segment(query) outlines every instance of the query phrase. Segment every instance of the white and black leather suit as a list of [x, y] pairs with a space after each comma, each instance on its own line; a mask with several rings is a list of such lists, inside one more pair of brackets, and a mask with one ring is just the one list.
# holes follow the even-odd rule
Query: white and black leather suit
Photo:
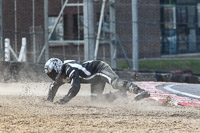
[[[52, 102], [59, 87], [65, 83], [70, 83], [71, 87], [67, 95], [66, 95], [57, 103], [65, 103], [69, 101], [75, 96], [76, 96], [80, 89], [81, 83], [87, 83], [91, 84], [91, 96], [93, 100], [100, 98], [98, 97], [104, 98], [111, 101], [115, 99], [117, 95], [126, 96], [126, 92], [132, 87], [133, 89], [133, 85], [134, 87], [138, 88], [134, 90], [134, 93], [138, 94], [137, 93], [142, 91], [144, 91], [137, 87], [130, 82], [125, 80], [121, 80], [119, 77], [112, 69], [108, 64], [102, 61], [86, 61], [79, 63], [77, 61], [71, 60], [67, 60], [62, 63], [62, 61], [56, 58], [50, 58], [45, 65], [45, 71], [47, 74], [53, 81], [51, 84], [48, 95], [47, 100]], [[102, 94], [106, 83], [111, 84], [114, 89], [118, 89], [119, 91], [115, 93], [111, 94]]]

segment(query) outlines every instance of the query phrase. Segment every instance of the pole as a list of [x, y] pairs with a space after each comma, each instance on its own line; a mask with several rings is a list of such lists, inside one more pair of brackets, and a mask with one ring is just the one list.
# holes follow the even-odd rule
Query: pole
[[[45, 48], [45, 60], [47, 61], [49, 58], [49, 46], [48, 31], [48, 0], [44, 0], [44, 30], [45, 34], [44, 32], [44, 38], [45, 44], [43, 48]], [[41, 57], [41, 53], [39, 58], [40, 60]]]
[[27, 60], [27, 50], [26, 45], [27, 47], [27, 42], [26, 38], [22, 38], [22, 46], [24, 49], [23, 57], [23, 61], [26, 62]]
[[84, 22], [84, 60], [88, 60], [89, 58], [89, 48], [88, 50], [89, 46], [88, 33], [89, 32], [88, 29], [89, 28], [88, 21], [88, 2], [89, 1], [85, 0], [83, 2], [84, 5], [83, 10], [83, 14], [84, 20], [83, 18]]
[[35, 64], [36, 61], [36, 42], [35, 29], [35, 0], [32, 0], [32, 28], [33, 42], [33, 60]]
[[17, 37], [17, 0], [15, 0], [14, 3], [14, 19], [15, 23], [14, 21], [15, 25], [15, 47], [14, 47], [17, 54], [17, 40], [18, 42]]
[[20, 61], [21, 63], [21, 61], [25, 62], [26, 60], [26, 39], [24, 36], [22, 39], [22, 46], [21, 47], [19, 56], [18, 61]]
[[84, 60], [90, 60], [94, 59], [94, 9], [93, 2], [95, 1], [91, 0], [85, 0], [83, 1], [84, 5], [84, 10], [83, 8], [84, 12]]
[[[78, 27], [78, 44], [77, 49], [78, 57], [78, 61], [82, 60], [80, 58], [80, 42], [79, 44], [80, 36], [80, 8], [78, 5], [77, 10], [77, 19], [78, 25], [77, 23]], [[79, 4], [79, 0], [77, 3]]]
[[3, 43], [1, 42], [3, 42], [2, 37], [2, 29], [3, 31], [2, 24], [2, 0], [0, 0], [0, 61], [4, 60], [3, 59], [3, 45], [2, 47]]
[[5, 41], [5, 52], [4, 50], [5, 54], [5, 61], [10, 61], [10, 39], [6, 38]]
[[115, 0], [110, 0], [109, 13], [110, 11], [110, 54], [111, 58], [110, 63], [111, 61], [111, 67], [113, 68], [117, 68], [116, 59], [117, 46], [116, 45], [116, 17], [115, 10], [116, 12], [115, 7], [114, 3], [115, 5]]
[[104, 13], [106, 0], [103, 0], [101, 11], [99, 23], [97, 36], [95, 48], [94, 59], [95, 61], [97, 58], [98, 50], [100, 37], [101, 31], [102, 26], [103, 22]]
[[133, 70], [137, 70], [139, 69], [138, 62], [138, 49], [139, 51], [138, 46], [138, 18], [137, 14], [138, 16], [137, 4], [137, 0], [132, 0], [132, 54], [133, 66]]
[[93, 60], [94, 58], [94, 42], [95, 44], [94, 39], [94, 0], [89, 0], [88, 5], [89, 6], [88, 10], [89, 8], [88, 12], [88, 16], [89, 22], [88, 20], [89, 25], [88, 23], [89, 27], [89, 36], [88, 34], [89, 40], [89, 52], [90, 50], [89, 55], [89, 60]]

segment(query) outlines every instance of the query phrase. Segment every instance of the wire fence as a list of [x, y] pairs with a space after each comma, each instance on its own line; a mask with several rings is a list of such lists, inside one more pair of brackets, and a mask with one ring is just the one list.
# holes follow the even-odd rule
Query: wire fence
[[[132, 20], [132, 11], [131, 0], [115, 0], [115, 4], [110, 0], [106, 1], [105, 10], [103, 16], [103, 23], [100, 38], [100, 44], [97, 59], [107, 61], [105, 62], [110, 62], [111, 57], [110, 46], [111, 40], [110, 24], [114, 22], [116, 27], [116, 35], [118, 36], [128, 58], [131, 62], [133, 52], [132, 51], [132, 34], [135, 34], [132, 30], [132, 24], [135, 23], [138, 25], [138, 31], [139, 59], [158, 59], [167, 57], [171, 60], [180, 56], [180, 54], [188, 58], [188, 54], [192, 54], [198, 57], [199, 56], [200, 48], [200, 5], [198, 0], [188, 1], [187, 0], [181, 1], [177, 0], [176, 2], [169, 0], [164, 1], [160, 0], [154, 0], [150, 1], [142, 0], [137, 0], [138, 20], [134, 22]], [[10, 38], [11, 46], [17, 55], [20, 55], [21, 43], [21, 38], [27, 38], [27, 62], [34, 62], [35, 64], [45, 43], [44, 36], [45, 36], [44, 23], [44, 2], [35, 0], [10, 0], [12, 1], [2, 0], [2, 34], [3, 42], [6, 38]], [[84, 28], [89, 28], [84, 26], [84, 11], [83, 6], [67, 6], [56, 28], [51, 37], [49, 44], [49, 53], [50, 57], [57, 57], [63, 59], [69, 59], [84, 60]], [[48, 9], [48, 26], [50, 32], [55, 22], [65, 0], [49, 0]], [[97, 38], [98, 29], [101, 12], [102, 1], [93, 1], [94, 11], [94, 34], [92, 39], [96, 40]], [[125, 60], [125, 56], [121, 46], [117, 45], [116, 58], [114, 59], [118, 62]], [[115, 6], [115, 20], [112, 22], [110, 18], [110, 7]], [[72, 0], [67, 3], [83, 4], [83, 0], [78, 0], [75, 2]], [[45, 59], [43, 54], [41, 62], [44, 63]]]

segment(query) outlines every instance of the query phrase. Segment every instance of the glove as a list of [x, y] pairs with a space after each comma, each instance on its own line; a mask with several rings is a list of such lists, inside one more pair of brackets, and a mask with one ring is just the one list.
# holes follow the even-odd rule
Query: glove
[[48, 100], [50, 99], [43, 98], [43, 101], [48, 102], [53, 102], [53, 100]]
[[60, 101], [57, 101], [53, 104], [65, 104], [66, 102], [62, 100], [58, 100]]

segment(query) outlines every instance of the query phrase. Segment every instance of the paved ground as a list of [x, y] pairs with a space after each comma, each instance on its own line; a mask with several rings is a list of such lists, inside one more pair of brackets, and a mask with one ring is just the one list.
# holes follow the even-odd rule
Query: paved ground
[[181, 83], [163, 82], [140, 82], [138, 83], [137, 83], [140, 87], [150, 92], [151, 94], [151, 99], [154, 99], [161, 102], [170, 103], [176, 105], [188, 106], [192, 106], [199, 107], [200, 105], [200, 88], [199, 90], [200, 85], [198, 84], [191, 84]]
[[164, 91], [168, 93], [176, 94], [177, 95], [191, 98], [198, 99], [199, 101], [200, 97], [200, 84], [167, 84], [162, 86], [156, 87], [159, 89]]
[[[49, 83], [0, 83], [0, 104], [3, 104], [0, 108], [0, 132], [18, 132], [16, 133], [25, 132], [46, 132], [50, 133], [57, 132], [104, 132], [128, 132], [136, 132], [161, 133], [165, 132], [169, 133], [174, 132], [188, 133], [189, 132], [196, 133], [200, 132], [200, 108], [198, 107], [175, 106], [166, 102], [160, 102], [150, 99], [145, 99], [138, 102], [133, 100], [133, 95], [129, 95], [128, 99], [119, 99], [112, 103], [106, 103], [104, 100], [100, 103], [92, 103], [90, 100], [90, 90], [88, 85], [83, 85], [80, 94], [65, 105], [56, 105], [52, 103], [46, 102], [43, 100], [47, 95]], [[156, 86], [162, 85], [166, 83], [144, 82], [138, 82], [137, 84], [154, 93], [152, 90]], [[57, 100], [63, 96], [68, 90], [69, 85], [64, 85], [58, 92], [55, 100]], [[111, 86], [106, 86], [106, 92], [112, 91]]]

